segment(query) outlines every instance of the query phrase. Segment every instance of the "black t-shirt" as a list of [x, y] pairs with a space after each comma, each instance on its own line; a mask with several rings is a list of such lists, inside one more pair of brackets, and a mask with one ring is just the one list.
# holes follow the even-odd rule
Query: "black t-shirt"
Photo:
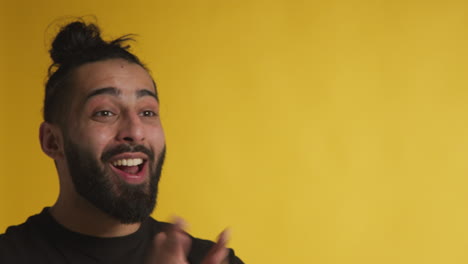
[[[0, 264], [19, 263], [44, 263], [53, 264], [57, 263], [84, 264], [104, 263], [123, 264], [144, 263], [144, 259], [155, 235], [168, 227], [169, 223], [159, 222], [151, 218], [146, 219], [135, 233], [123, 237], [103, 238], [89, 236], [73, 232], [60, 225], [48, 212], [48, 207], [39, 214], [29, 217], [27, 221], [21, 225], [8, 227], [5, 234], [0, 235]], [[214, 243], [210, 241], [191, 237], [192, 241], [191, 249], [188, 256], [188, 260], [190, 264], [200, 263], [203, 258]], [[242, 261], [235, 256], [233, 250], [230, 250], [229, 257], [230, 264], [242, 264]]]

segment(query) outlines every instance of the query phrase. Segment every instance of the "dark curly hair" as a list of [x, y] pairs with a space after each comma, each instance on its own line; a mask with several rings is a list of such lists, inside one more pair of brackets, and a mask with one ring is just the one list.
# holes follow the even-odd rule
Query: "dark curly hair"
[[126, 41], [133, 40], [131, 35], [126, 35], [110, 41], [104, 41], [101, 37], [100, 29], [94, 24], [87, 24], [82, 21], [76, 21], [63, 26], [53, 41], [51, 50], [49, 52], [53, 61], [48, 70], [48, 79], [45, 86], [45, 93], [43, 115], [45, 121], [51, 123], [63, 125], [68, 111], [67, 106], [70, 106], [71, 95], [70, 86], [71, 75], [74, 69], [84, 64], [111, 59], [123, 59], [131, 63], [134, 63], [146, 68], [136, 55], [129, 52], [129, 45], [124, 45]]

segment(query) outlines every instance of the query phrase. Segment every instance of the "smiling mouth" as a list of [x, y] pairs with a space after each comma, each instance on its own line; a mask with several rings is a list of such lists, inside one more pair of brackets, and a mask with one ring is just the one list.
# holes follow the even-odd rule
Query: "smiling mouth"
[[135, 175], [142, 171], [144, 165], [146, 161], [140, 158], [135, 158], [133, 159], [121, 159], [111, 162], [111, 165], [117, 169], [126, 173]]

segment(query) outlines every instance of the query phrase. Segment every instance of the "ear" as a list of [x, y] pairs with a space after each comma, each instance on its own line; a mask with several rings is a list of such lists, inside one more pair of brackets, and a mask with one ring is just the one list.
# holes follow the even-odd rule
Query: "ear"
[[63, 142], [60, 130], [58, 126], [52, 124], [47, 122], [43, 122], [40, 127], [40, 131], [39, 135], [41, 147], [44, 153], [50, 157], [55, 160], [59, 159], [60, 157], [64, 157], [63, 146]]

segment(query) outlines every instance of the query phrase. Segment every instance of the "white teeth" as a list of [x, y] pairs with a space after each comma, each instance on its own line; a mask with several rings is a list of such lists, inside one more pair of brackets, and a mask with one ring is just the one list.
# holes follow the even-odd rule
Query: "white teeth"
[[111, 163], [115, 166], [137, 166], [143, 163], [143, 159], [139, 158], [135, 158], [137, 159], [123, 159], [117, 160]]

